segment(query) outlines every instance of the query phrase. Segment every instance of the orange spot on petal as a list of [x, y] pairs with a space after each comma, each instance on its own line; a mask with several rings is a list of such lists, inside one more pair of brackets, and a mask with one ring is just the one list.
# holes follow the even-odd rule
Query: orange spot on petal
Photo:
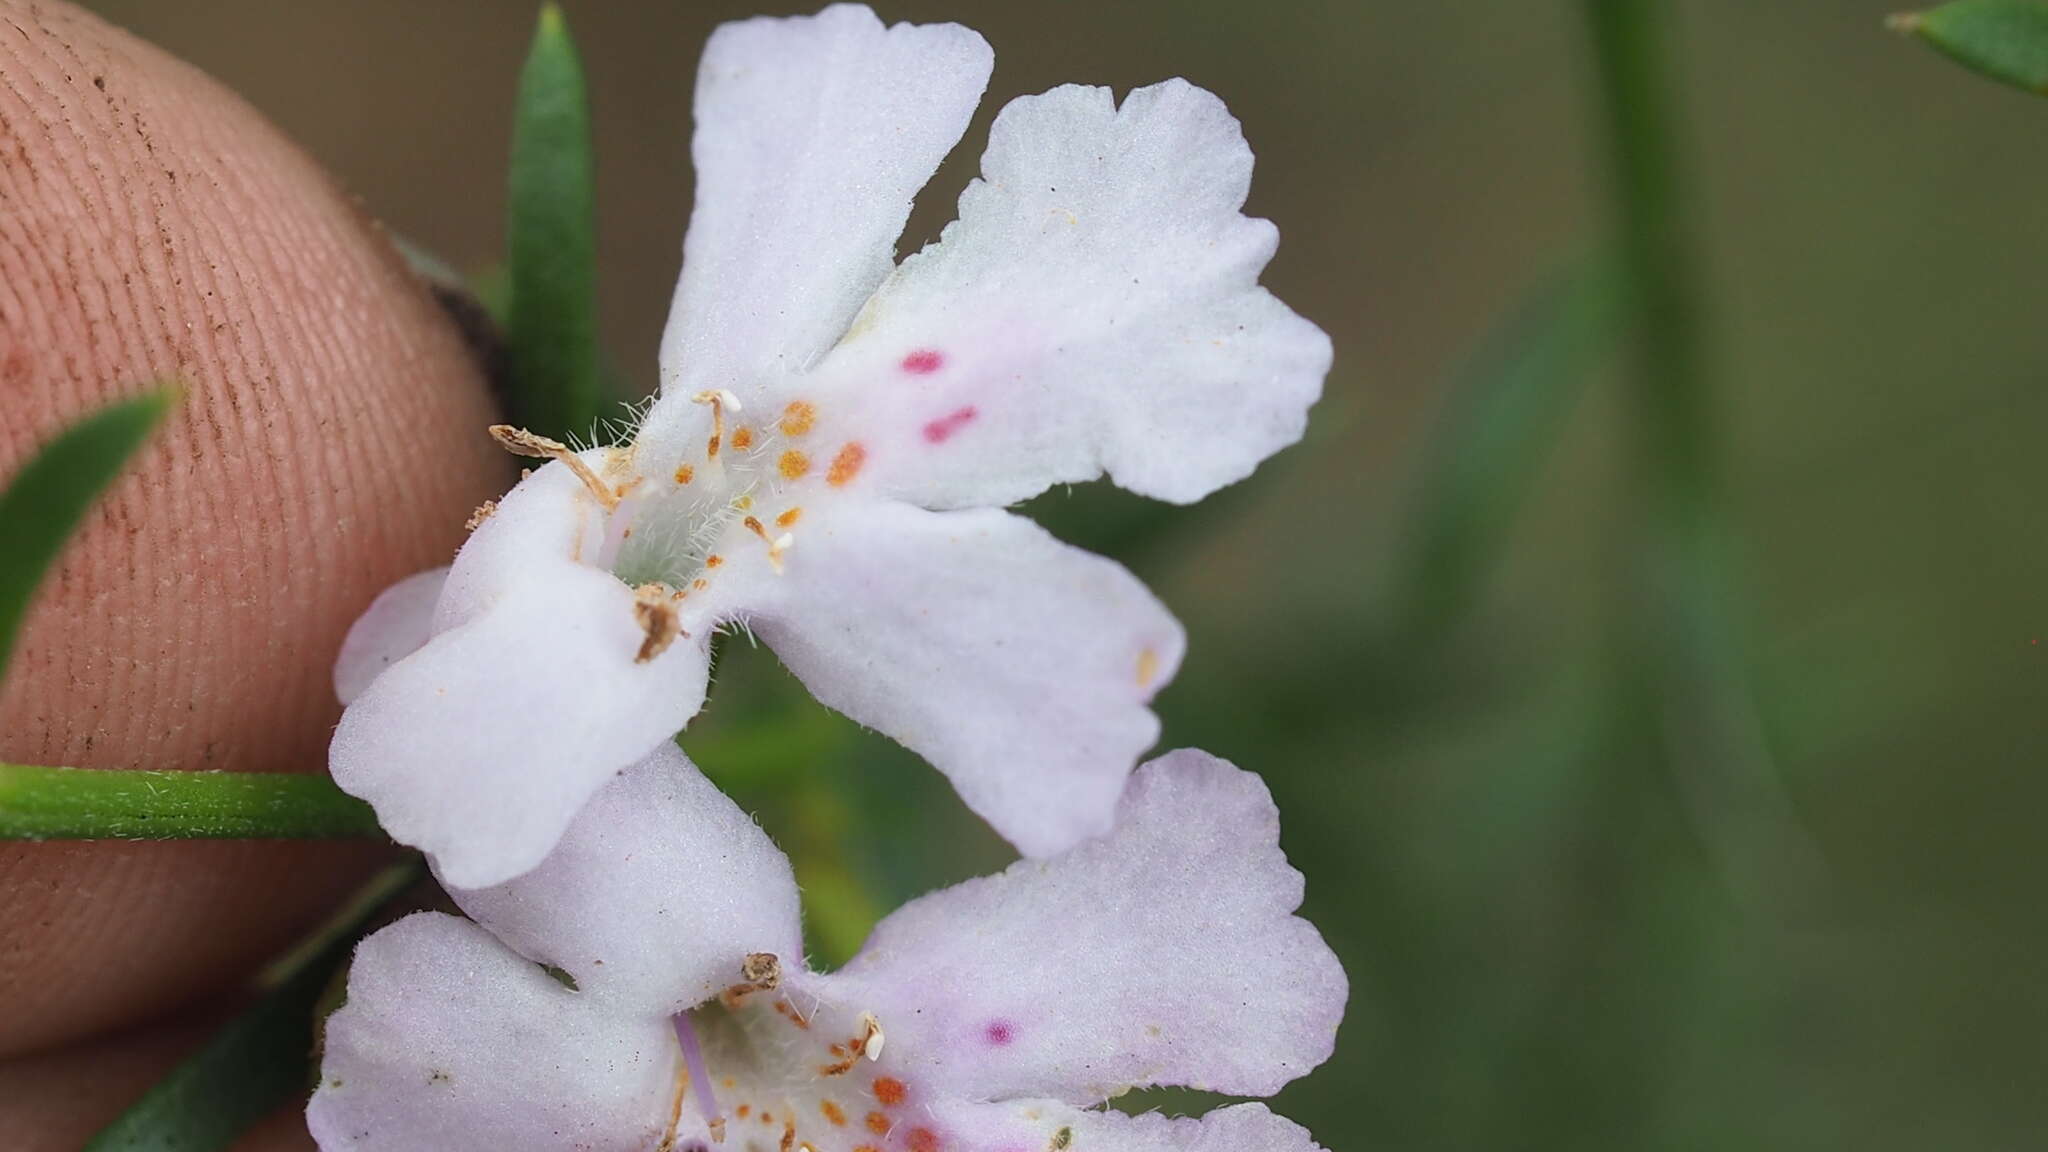
[[899, 1104], [906, 1098], [907, 1090], [902, 1082], [892, 1077], [877, 1077], [872, 1086], [875, 1097], [885, 1106], [893, 1106]]
[[806, 434], [814, 427], [817, 412], [815, 406], [805, 401], [794, 401], [786, 407], [779, 426], [784, 434], [792, 437]]
[[828, 483], [835, 487], [843, 487], [854, 479], [864, 465], [867, 453], [863, 445], [857, 442], [850, 442], [842, 447], [831, 463], [827, 477]]
[[746, 450], [752, 446], [754, 438], [754, 433], [750, 426], [741, 426], [732, 432], [731, 441], [731, 447], [736, 450]]
[[846, 1119], [845, 1113], [837, 1103], [828, 1099], [820, 1102], [820, 1110], [825, 1119], [834, 1126], [844, 1126]]
[[938, 1152], [941, 1144], [937, 1134], [929, 1128], [920, 1127], [910, 1131], [907, 1143], [910, 1152]]
[[1136, 672], [1137, 684], [1141, 689], [1150, 687], [1158, 675], [1160, 663], [1159, 654], [1153, 649], [1148, 647], [1141, 652], [1138, 658]]
[[711, 554], [706, 559], [705, 564], [707, 568], [716, 568], [724, 563], [724, 558], [718, 554]]
[[739, 1104], [735, 1110], [735, 1114], [740, 1118], [744, 1119], [750, 1115], [752, 1110], [750, 1105], [744, 1104]]
[[785, 479], [794, 480], [804, 476], [810, 469], [811, 464], [810, 457], [801, 451], [791, 450], [782, 453], [778, 461], [778, 470]]
[[792, 507], [779, 515], [776, 519], [777, 526], [786, 529], [796, 524], [800, 519], [803, 511], [801, 507]]
[[865, 1125], [869, 1131], [878, 1135], [886, 1135], [891, 1127], [890, 1121], [883, 1113], [876, 1111], [870, 1111], [864, 1118]]
[[694, 469], [689, 464], [682, 464], [676, 470], [674, 476], [675, 482], [679, 485], [688, 485], [694, 478]]

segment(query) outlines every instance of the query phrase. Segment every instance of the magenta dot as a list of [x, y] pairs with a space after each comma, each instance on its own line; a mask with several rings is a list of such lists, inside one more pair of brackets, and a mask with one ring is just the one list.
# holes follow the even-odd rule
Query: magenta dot
[[901, 367], [905, 372], [920, 375], [933, 373], [943, 366], [944, 358], [941, 352], [931, 349], [921, 349], [910, 352], [901, 360]]
[[1014, 1038], [1014, 1027], [1010, 1022], [1003, 1020], [992, 1020], [985, 1026], [984, 1035], [987, 1042], [992, 1046], [1008, 1046]]
[[926, 423], [923, 428], [923, 436], [928, 443], [939, 444], [944, 442], [978, 416], [978, 410], [972, 404], [960, 408], [944, 416]]

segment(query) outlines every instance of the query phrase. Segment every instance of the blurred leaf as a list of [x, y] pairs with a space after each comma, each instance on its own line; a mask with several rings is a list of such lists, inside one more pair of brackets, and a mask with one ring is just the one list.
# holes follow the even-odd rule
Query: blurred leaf
[[175, 388], [162, 388], [111, 405], [70, 427], [42, 448], [0, 495], [0, 675], [4, 672], [22, 620], [36, 588], [91, 504], [118, 474], [149, 433], [179, 398]]
[[382, 871], [318, 933], [265, 974], [263, 994], [87, 1144], [84, 1152], [207, 1152], [227, 1148], [253, 1123], [307, 1090], [317, 1045], [316, 1017], [323, 995], [373, 917], [421, 876], [420, 862], [415, 858]]
[[544, 5], [518, 87], [510, 169], [506, 319], [513, 381], [513, 420], [542, 435], [579, 444], [592, 433], [599, 407], [599, 362], [595, 300], [595, 229], [593, 163], [583, 70], [559, 7]]
[[1395, 574], [1389, 619], [1400, 622], [1411, 644], [1428, 642], [1466, 613], [1501, 553], [1517, 516], [1579, 397], [1585, 379], [1616, 341], [1618, 320], [1611, 274], [1605, 267], [1587, 261], [1543, 281], [1494, 329], [1452, 386], [1422, 463], [1404, 546]]
[[384, 836], [369, 805], [341, 791], [328, 776], [209, 771], [101, 770], [0, 763], [0, 840], [319, 838]]
[[2001, 82], [2039, 94], [2048, 94], [2048, 6], [2034, 0], [1957, 0], [1923, 12], [1897, 14], [1887, 21], [1888, 26], [1906, 34], [1916, 36], [1971, 70]]

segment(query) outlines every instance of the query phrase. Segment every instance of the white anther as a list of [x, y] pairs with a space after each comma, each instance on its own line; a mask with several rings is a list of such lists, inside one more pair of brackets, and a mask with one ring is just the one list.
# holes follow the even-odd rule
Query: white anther
[[716, 403], [733, 412], [738, 412], [742, 410], [741, 402], [732, 391], [725, 389], [714, 389], [701, 392], [692, 397], [694, 402], [702, 404]]
[[872, 1013], [864, 1012], [861, 1017], [866, 1033], [862, 1051], [866, 1058], [872, 1062], [878, 1061], [883, 1051], [885, 1038], [882, 1028], [878, 1020]]

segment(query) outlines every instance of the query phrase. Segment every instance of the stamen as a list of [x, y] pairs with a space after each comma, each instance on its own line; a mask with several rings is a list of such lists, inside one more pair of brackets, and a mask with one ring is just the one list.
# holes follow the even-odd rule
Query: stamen
[[464, 526], [467, 531], [473, 532], [494, 514], [497, 508], [497, 502], [493, 499], [487, 499], [476, 508]]
[[718, 460], [725, 431], [724, 421], [727, 410], [737, 414], [742, 407], [737, 397], [729, 390], [718, 389], [701, 392], [692, 398], [694, 402], [711, 405], [715, 429], [707, 443], [707, 458], [714, 463]]
[[764, 525], [756, 516], [748, 515], [742, 522], [745, 527], [769, 546], [768, 557], [775, 572], [779, 574], [783, 571], [783, 555], [793, 544], [793, 534], [786, 532], [772, 538], [768, 535]]
[[679, 617], [671, 597], [671, 589], [661, 583], [648, 583], [635, 588], [635, 616], [643, 630], [644, 637], [635, 659], [635, 663], [646, 663], [665, 651], [681, 633]]
[[721, 1002], [730, 1010], [737, 1009], [747, 996], [757, 991], [773, 990], [780, 983], [780, 967], [778, 957], [771, 953], [754, 953], [747, 956], [741, 967], [742, 982], [728, 987], [720, 995]]
[[490, 425], [489, 432], [503, 447], [517, 455], [561, 461], [574, 472], [608, 512], [616, 507], [621, 495], [606, 484], [568, 445], [510, 425]]
[[870, 1062], [878, 1062], [883, 1050], [885, 1037], [879, 1021], [871, 1012], [863, 1012], [860, 1019], [865, 1031], [865, 1036], [860, 1049]]

